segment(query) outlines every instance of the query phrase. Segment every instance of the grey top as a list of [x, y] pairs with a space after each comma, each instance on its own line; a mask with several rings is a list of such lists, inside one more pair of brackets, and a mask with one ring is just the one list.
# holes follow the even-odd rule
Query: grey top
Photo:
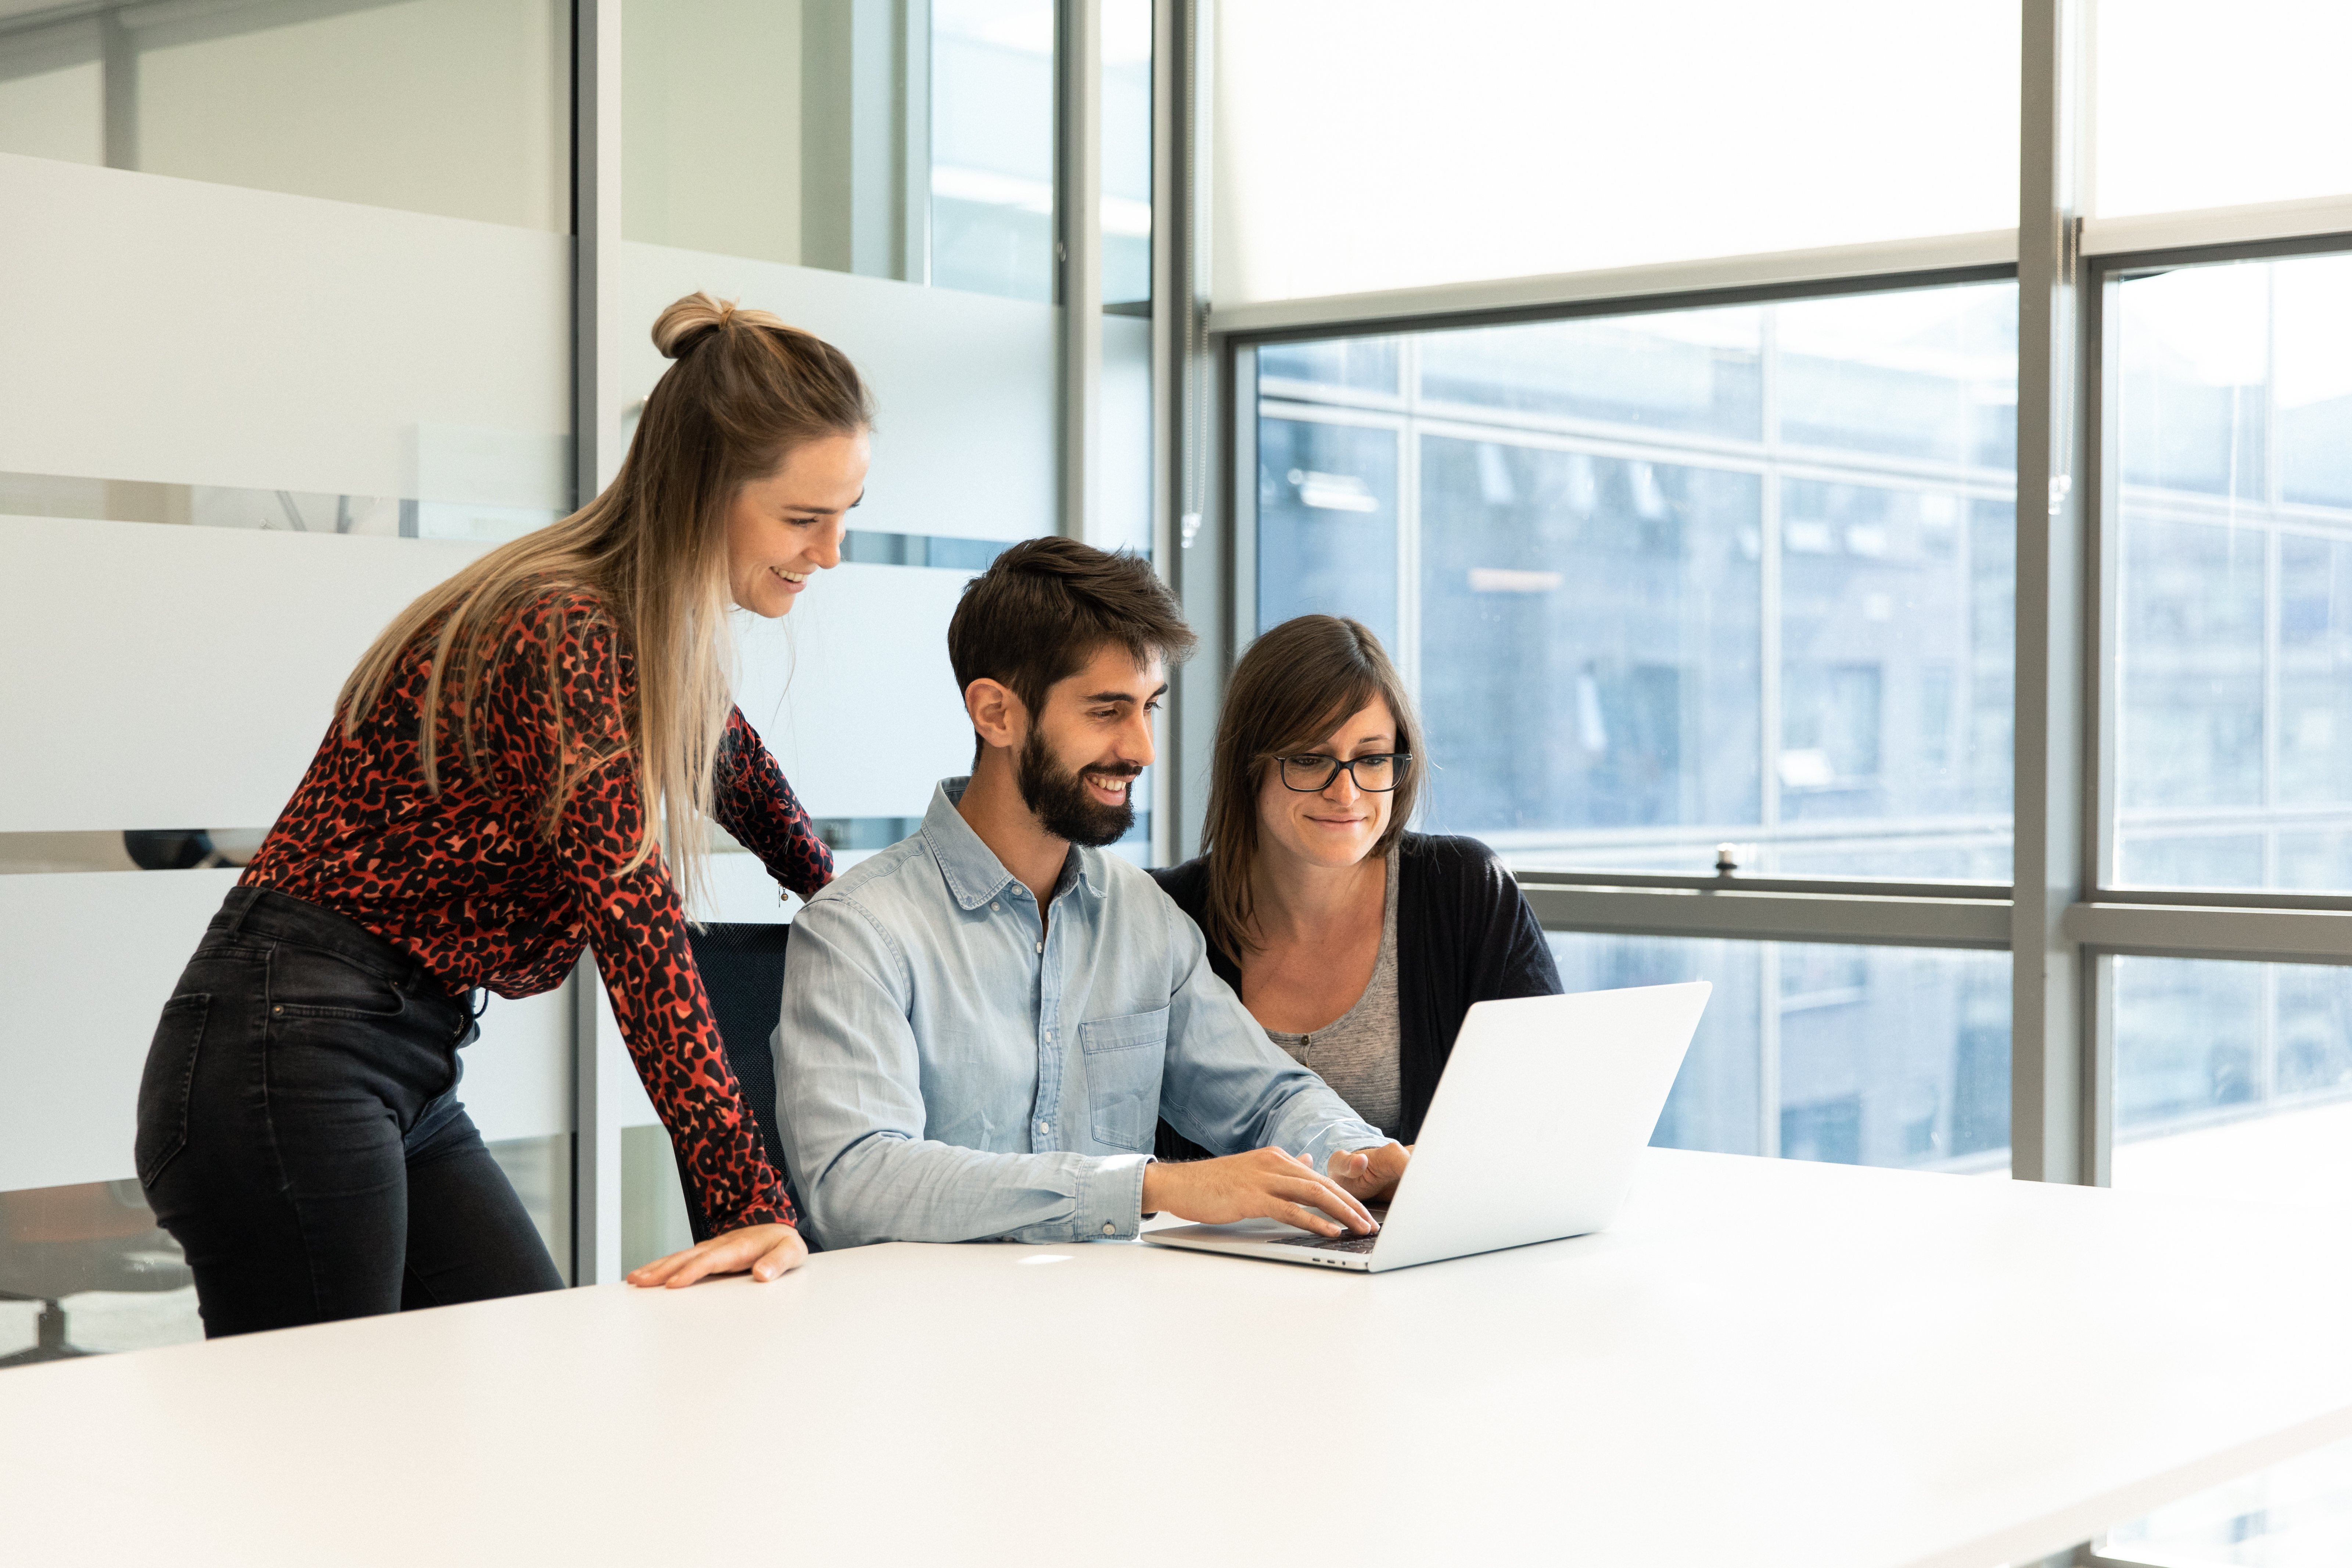
[[1306, 1035], [1266, 1030], [1269, 1038], [1295, 1059], [1319, 1076], [1364, 1121], [1392, 1137], [1402, 1115], [1400, 1074], [1401, 1034], [1397, 973], [1397, 913], [1400, 857], [1392, 852], [1387, 858], [1382, 928], [1373, 972], [1363, 993], [1345, 1015], [1324, 1028]]

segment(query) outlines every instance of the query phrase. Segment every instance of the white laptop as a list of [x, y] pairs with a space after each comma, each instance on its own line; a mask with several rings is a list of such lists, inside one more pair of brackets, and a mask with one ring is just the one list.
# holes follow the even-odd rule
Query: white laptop
[[1651, 1137], [1712, 989], [1706, 981], [1676, 984], [1477, 1003], [1467, 1012], [1407, 1167], [1375, 1235], [1326, 1237], [1274, 1221], [1162, 1228], [1143, 1233], [1147, 1243], [1372, 1273], [1594, 1232], [1612, 1224], [1624, 1200], [1639, 1157]]

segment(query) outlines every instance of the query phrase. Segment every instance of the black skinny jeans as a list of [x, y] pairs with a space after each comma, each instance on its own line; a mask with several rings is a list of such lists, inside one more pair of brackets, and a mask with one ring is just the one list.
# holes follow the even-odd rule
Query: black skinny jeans
[[459, 1048], [478, 1033], [467, 1005], [441, 989], [420, 965], [352, 921], [317, 906], [267, 889], [239, 888], [230, 892], [164, 1008], [140, 1085], [135, 1165], [151, 1206], [186, 1252], [208, 1338], [561, 1288], [562, 1279], [523, 1206], [457, 1098]]

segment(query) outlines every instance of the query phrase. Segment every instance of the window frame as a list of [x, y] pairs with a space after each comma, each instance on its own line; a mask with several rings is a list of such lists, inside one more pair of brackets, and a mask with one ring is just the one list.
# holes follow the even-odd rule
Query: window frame
[[[2018, 494], [2052, 490], [2049, 525], [2020, 516], [2013, 872], [2003, 883], [1528, 870], [1518, 879], [1545, 929], [1659, 936], [2008, 950], [2012, 957], [2012, 1146], [2019, 1177], [2106, 1185], [2115, 1135], [2112, 956], [2116, 954], [2352, 965], [2352, 895], [2112, 886], [2114, 639], [2115, 423], [2105, 405], [2114, 374], [2110, 301], [2119, 279], [2148, 267], [2352, 251], [2352, 196], [2087, 221], [2078, 210], [2085, 155], [2078, 125], [2088, 98], [2082, 0], [2024, 0], [2020, 228], [2011, 231], [1316, 300], [1213, 310], [1201, 246], [1209, 213], [1198, 197], [1168, 216], [1197, 338], [1171, 362], [1166, 406], [1184, 411], [1167, 426], [1181, 468], [1206, 475], [1171, 486], [1168, 505], [1185, 520], [1171, 571], [1204, 645], [1180, 687], [1169, 787], [1180, 845], [1197, 836], [1209, 744], [1225, 674], [1255, 630], [1256, 353], [1273, 343], [1780, 301], [2015, 278], [2020, 287]], [[1354, 406], [1363, 422], [1400, 428], [1400, 496], [1412, 488], [1412, 384], [1401, 380], [1399, 394], [1320, 403], [1318, 418]], [[1201, 122], [1205, 27], [1188, 21], [1185, 116]], [[1196, 140], [1180, 142], [1179, 156], [1200, 157]], [[1399, 648], [1409, 672], [1419, 649]]]

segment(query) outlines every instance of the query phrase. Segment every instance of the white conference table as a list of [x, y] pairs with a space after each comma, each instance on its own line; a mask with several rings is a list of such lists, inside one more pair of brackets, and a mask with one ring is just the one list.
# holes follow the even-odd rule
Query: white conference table
[[600, 1288], [0, 1373], [0, 1557], [12, 1563], [378, 1564], [753, 1563], [1124, 1563], [1559, 1562], [1607, 1568], [1990, 1568], [2057, 1552], [2155, 1505], [2352, 1434], [2352, 1218], [2007, 1182], [1652, 1151], [1621, 1226], [1605, 1235], [1370, 1277], [1107, 1242], [1059, 1247], [891, 1245], [823, 1255], [785, 1280], [651, 1292]]

